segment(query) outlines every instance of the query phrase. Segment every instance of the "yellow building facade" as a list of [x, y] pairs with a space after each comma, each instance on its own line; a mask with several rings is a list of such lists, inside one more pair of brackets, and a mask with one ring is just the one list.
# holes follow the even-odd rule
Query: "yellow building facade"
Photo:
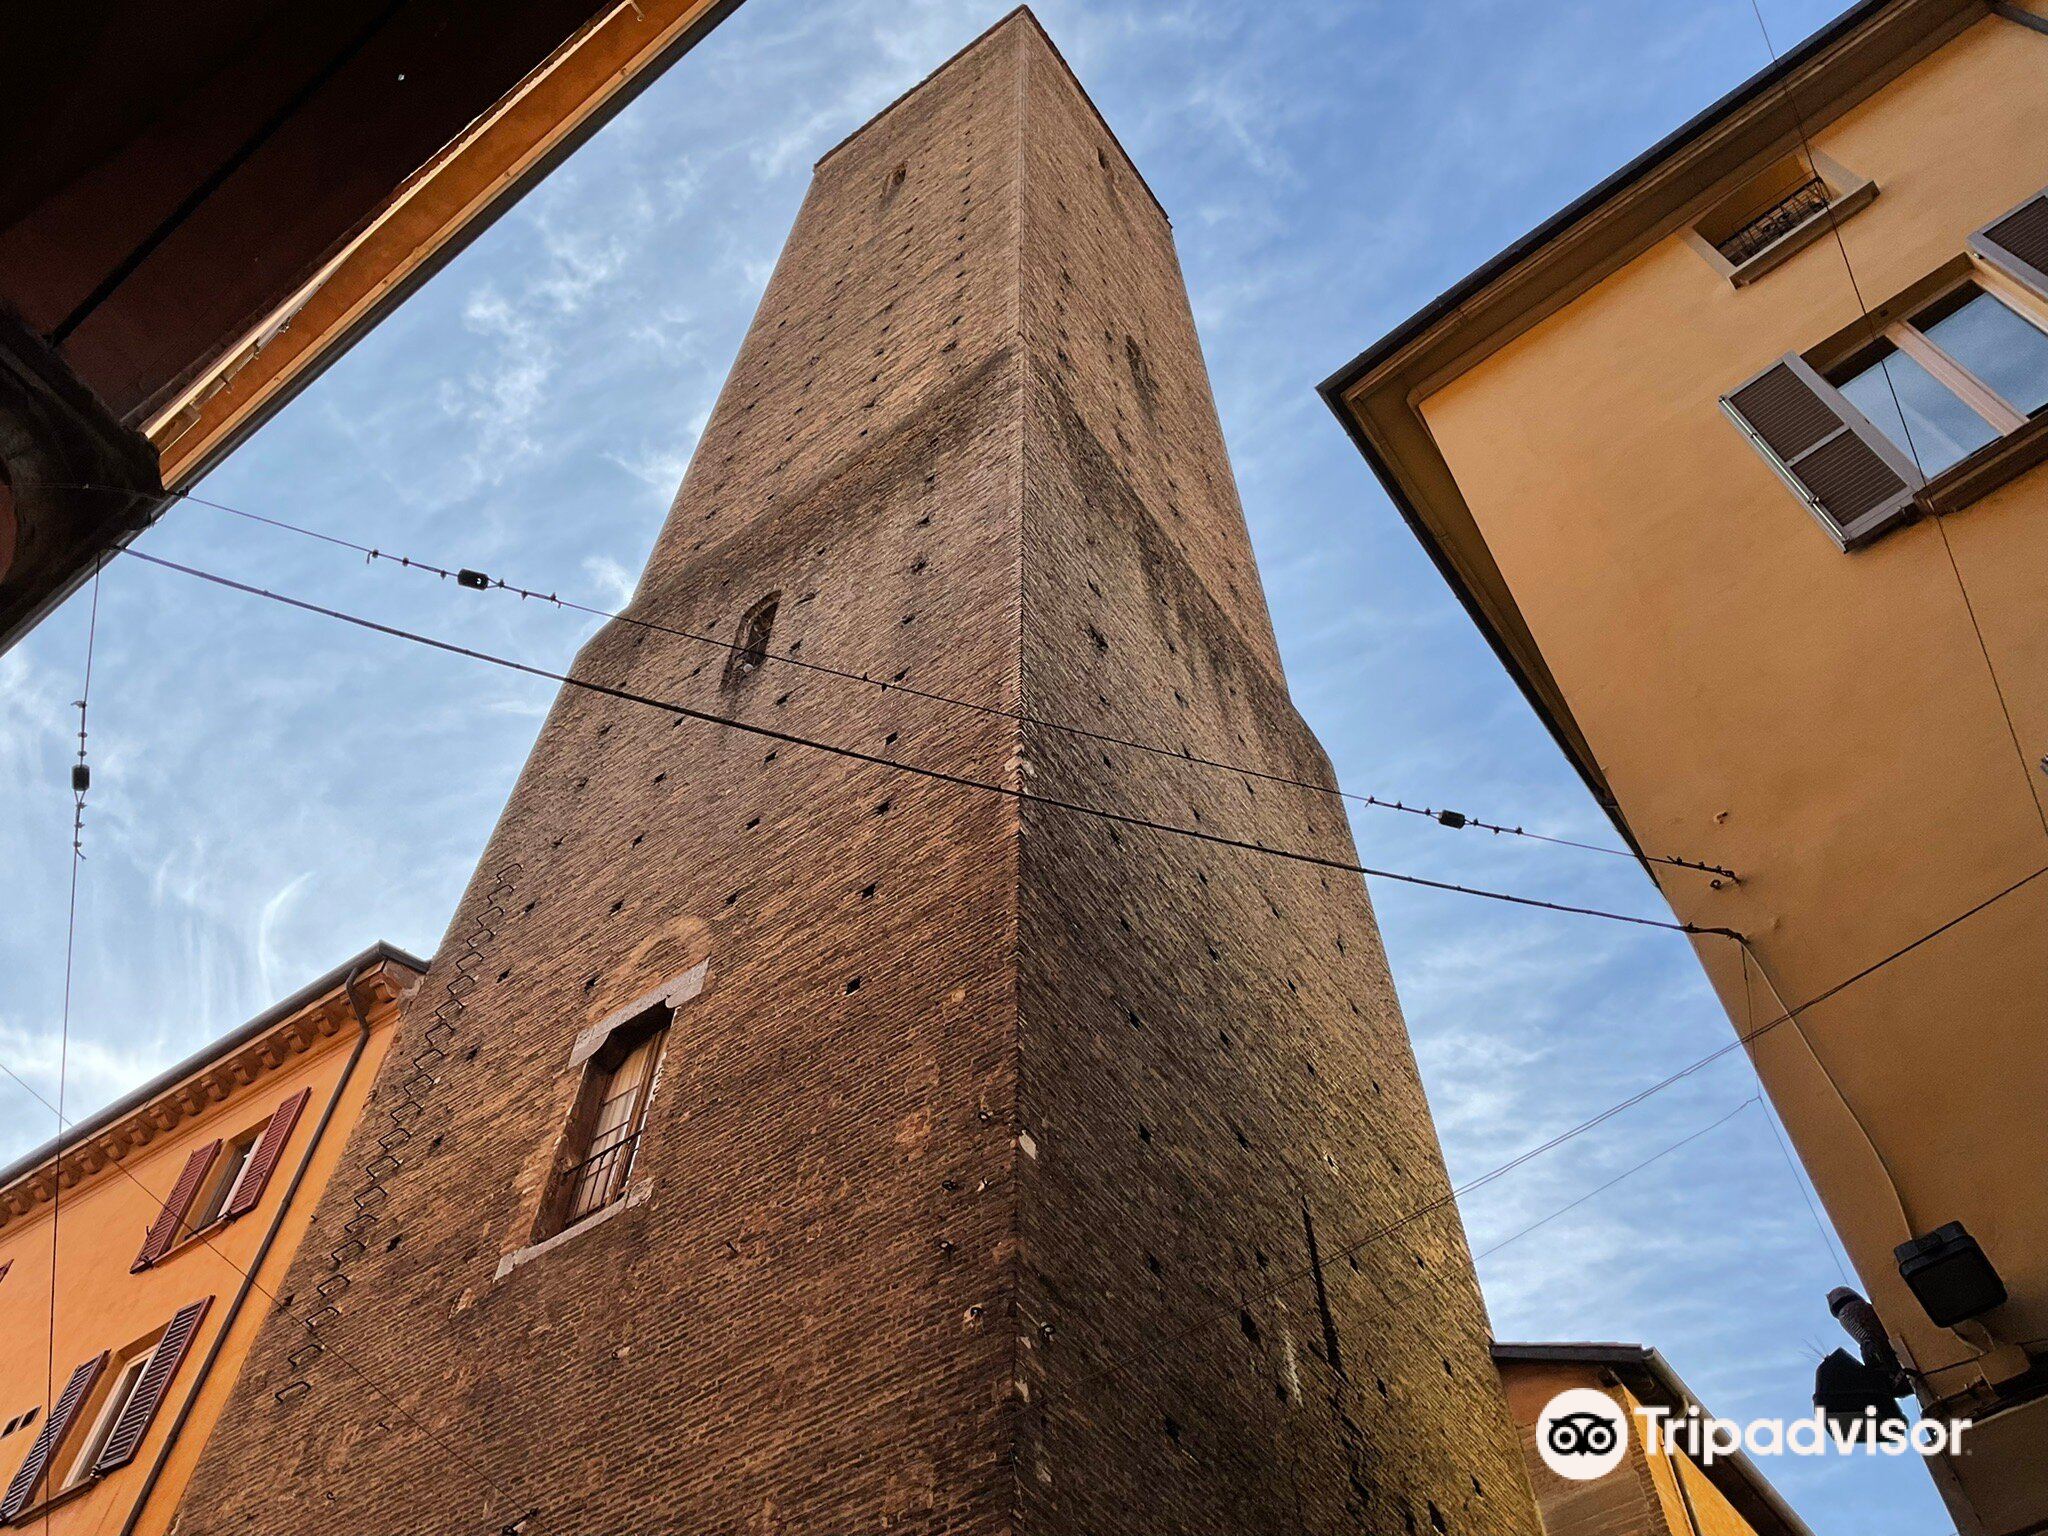
[[376, 1077], [402, 999], [423, 973], [423, 962], [380, 943], [133, 1093], [72, 1126], [61, 1138], [0, 1171], [0, 1522], [61, 1536], [151, 1536], [168, 1529], [184, 1485], [265, 1314], [283, 1300], [277, 1290]]
[[2048, 3], [1866, 0], [1456, 287], [1325, 384], [1323, 392], [1477, 623], [1634, 848], [1726, 866], [1737, 880], [1645, 863], [1680, 919], [1741, 934], [1693, 941], [1930, 1413], [1974, 1420], [1964, 1451], [1931, 1467], [1965, 1536], [2048, 1530], [2048, 616], [2048, 283]]

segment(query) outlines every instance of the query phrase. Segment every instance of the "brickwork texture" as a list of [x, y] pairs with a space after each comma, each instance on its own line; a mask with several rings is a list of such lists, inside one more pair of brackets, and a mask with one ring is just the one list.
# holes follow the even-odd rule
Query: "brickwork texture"
[[[1454, 1206], [1353, 1244], [1447, 1195], [1445, 1173], [1361, 880], [912, 776], [569, 688], [549, 716], [391, 1058], [412, 1061], [435, 1013], [454, 1022], [397, 1160], [360, 1213], [381, 1119], [367, 1114], [180, 1512], [182, 1536], [492, 1532], [566, 1533], [1337, 1532], [1535, 1535], [1537, 1523]], [[628, 613], [723, 639], [773, 597], [765, 663], [664, 631], [612, 622], [578, 656], [576, 676], [1036, 794], [1349, 860], [1352, 845], [1336, 800], [1031, 724], [1055, 720], [1329, 785], [1329, 765], [1289, 702], [1165, 215], [1032, 17], [1015, 13], [824, 159]], [[582, 1072], [570, 1053], [581, 1031], [704, 962], [704, 986], [673, 1018], [626, 1202], [528, 1255]], [[312, 1354], [296, 1317], [339, 1268], [349, 1283]], [[801, 670], [790, 658], [866, 673], [872, 687]], [[900, 692], [896, 683], [992, 707], [982, 714]]]

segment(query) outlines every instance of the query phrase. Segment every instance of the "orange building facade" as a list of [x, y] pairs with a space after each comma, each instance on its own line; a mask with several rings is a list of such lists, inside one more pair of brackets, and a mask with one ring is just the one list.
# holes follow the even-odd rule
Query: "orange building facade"
[[1694, 942], [1929, 1413], [1974, 1421], [1963, 1454], [1929, 1464], [1965, 1536], [2048, 1532], [2048, 1029], [2048, 401], [2048, 5], [1970, 0], [1866, 0], [1453, 289], [1324, 385], [1324, 394], [1495, 649], [1633, 847], [1727, 866], [1739, 880], [1646, 863], [1678, 917], [1710, 930]]
[[[1623, 1343], [1496, 1343], [1492, 1351], [1518, 1432], [1547, 1536], [1813, 1536], [1746, 1454], [1695, 1458], [1680, 1446], [1650, 1446], [1636, 1429], [1644, 1412], [1660, 1410], [1676, 1419], [1705, 1408], [1655, 1349]], [[1586, 1389], [1606, 1396], [1621, 1410], [1632, 1430], [1621, 1463], [1603, 1477], [1581, 1480], [1564, 1478], [1546, 1466], [1535, 1445], [1544, 1408], [1558, 1393]]]
[[283, 1275], [372, 1086], [403, 997], [423, 973], [423, 962], [379, 944], [136, 1091], [0, 1173], [0, 1526], [32, 1527], [55, 1536], [135, 1536], [167, 1529], [192, 1466], [217, 1420], [257, 1327], [278, 1301]]

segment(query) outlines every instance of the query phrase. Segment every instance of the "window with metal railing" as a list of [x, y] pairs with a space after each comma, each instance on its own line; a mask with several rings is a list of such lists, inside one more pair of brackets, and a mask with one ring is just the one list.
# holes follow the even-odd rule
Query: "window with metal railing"
[[1876, 183], [1818, 151], [1803, 147], [1799, 153], [1783, 156], [1725, 191], [1683, 235], [1714, 270], [1738, 289], [1768, 274], [1870, 204], [1877, 194]]
[[539, 1236], [550, 1236], [586, 1220], [626, 1197], [639, 1151], [644, 1122], [670, 1014], [665, 1007], [616, 1032], [603, 1049], [590, 1059], [557, 1166], [543, 1203]]
[[1722, 255], [1733, 265], [1739, 267], [1779, 239], [1810, 220], [1824, 216], [1833, 196], [1824, 180], [1812, 176], [1748, 218], [1745, 223], [1716, 243]]

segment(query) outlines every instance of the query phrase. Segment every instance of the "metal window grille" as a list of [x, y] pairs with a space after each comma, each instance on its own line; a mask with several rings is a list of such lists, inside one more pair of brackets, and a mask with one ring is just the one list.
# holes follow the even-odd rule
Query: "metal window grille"
[[558, 1176], [559, 1186], [567, 1191], [563, 1214], [563, 1227], [572, 1226], [621, 1198], [625, 1193], [639, 1136], [636, 1132], [613, 1141]]
[[1797, 186], [1755, 216], [1738, 230], [1717, 243], [1717, 248], [1731, 264], [1739, 266], [1793, 230], [1815, 218], [1824, 216], [1832, 196], [1826, 184], [1816, 176]]
[[582, 1159], [559, 1174], [552, 1192], [562, 1227], [572, 1226], [625, 1195], [643, 1120], [646, 1102], [661, 1037], [658, 1031], [639, 1042], [604, 1078], [591, 1116], [589, 1137]]

